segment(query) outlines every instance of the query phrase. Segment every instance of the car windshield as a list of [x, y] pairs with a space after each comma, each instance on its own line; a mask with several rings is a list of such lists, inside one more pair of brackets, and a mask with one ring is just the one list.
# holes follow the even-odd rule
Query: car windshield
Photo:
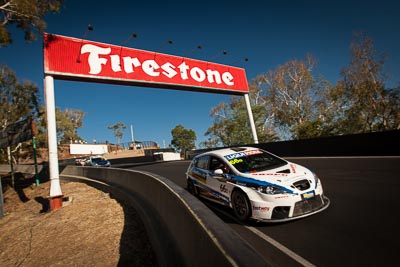
[[100, 157], [96, 158], [92, 158], [92, 162], [98, 163], [102, 161], [104, 161], [104, 159]]
[[239, 172], [246, 173], [251, 173], [263, 171], [283, 166], [288, 163], [286, 161], [264, 151], [258, 150], [253, 150], [247, 151], [240, 152], [225, 156], [229, 161]]

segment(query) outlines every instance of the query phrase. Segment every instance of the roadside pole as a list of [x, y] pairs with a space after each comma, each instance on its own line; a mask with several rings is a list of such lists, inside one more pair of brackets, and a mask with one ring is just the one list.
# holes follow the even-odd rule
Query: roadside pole
[[36, 185], [39, 185], [40, 183], [38, 174], [37, 157], [37, 141], [35, 136], [34, 135], [32, 140], [33, 144], [33, 153], [34, 161], [35, 175], [35, 179]]
[[50, 209], [53, 210], [60, 208], [62, 204], [62, 199], [63, 195], [61, 189], [59, 176], [58, 153], [57, 143], [56, 126], [55, 106], [54, 85], [54, 78], [46, 74], [44, 82], [45, 98], [47, 118], [47, 131], [48, 139], [49, 161], [50, 188]]
[[8, 147], [9, 151], [9, 158], [10, 164], [11, 180], [12, 186], [15, 190], [15, 180], [14, 171], [13, 156], [11, 147], [12, 146]]
[[39, 185], [40, 181], [39, 180], [38, 174], [37, 159], [37, 139], [36, 141], [34, 122], [33, 118], [31, 118], [31, 131], [32, 135], [33, 151], [34, 163], [35, 173], [35, 177], [36, 185]]
[[2, 179], [0, 175], [0, 219], [4, 217], [5, 216], [4, 207], [3, 191], [2, 186]]
[[258, 138], [254, 121], [253, 114], [252, 112], [248, 94], [244, 94], [244, 96], [248, 113], [250, 123], [252, 132], [253, 138], [255, 144], [258, 144]]

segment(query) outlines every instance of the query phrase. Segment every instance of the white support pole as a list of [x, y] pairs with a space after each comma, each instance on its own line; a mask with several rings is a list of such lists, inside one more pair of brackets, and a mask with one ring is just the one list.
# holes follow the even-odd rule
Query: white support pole
[[46, 75], [44, 83], [45, 97], [47, 120], [48, 149], [49, 151], [49, 163], [50, 185], [50, 197], [55, 197], [62, 196], [62, 194], [59, 177], [58, 152], [57, 144], [56, 123], [55, 107], [54, 84], [54, 80], [52, 76]]
[[256, 129], [253, 116], [249, 99], [249, 95], [248, 94], [244, 94], [244, 96], [248, 113], [250, 123], [252, 132], [253, 138], [255, 144], [258, 144], [258, 137], [256, 131]]
[[133, 148], [131, 149], [135, 150], [135, 143], [133, 130], [133, 126], [131, 123], [131, 137]]
[[133, 125], [131, 123], [131, 137], [133, 144], [135, 142], [134, 133]]

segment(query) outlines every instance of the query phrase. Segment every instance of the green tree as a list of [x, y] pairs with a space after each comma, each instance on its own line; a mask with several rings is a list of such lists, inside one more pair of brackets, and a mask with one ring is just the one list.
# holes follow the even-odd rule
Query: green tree
[[270, 71], [263, 75], [259, 79], [261, 85], [265, 91], [266, 107], [266, 112], [272, 116], [272, 120], [279, 131], [287, 139], [297, 139], [309, 137], [322, 136], [322, 124], [328, 119], [323, 117], [328, 115], [322, 111], [325, 96], [324, 92], [329, 88], [329, 83], [321, 77], [316, 78], [313, 74], [313, 70], [316, 64], [314, 58], [309, 54], [305, 59], [301, 61], [295, 60], [290, 61], [278, 67], [274, 71]]
[[343, 78], [337, 84], [329, 93], [330, 102], [336, 111], [335, 127], [337, 128], [339, 133], [348, 134], [395, 129], [399, 128], [400, 121], [399, 112], [400, 108], [399, 95], [399, 89], [385, 89], [386, 75], [383, 71], [383, 67], [385, 62], [385, 55], [376, 51], [372, 40], [363, 33], [356, 33], [350, 47], [351, 53], [351, 58], [349, 66], [345, 67], [341, 73]]
[[[294, 138], [296, 139], [328, 135], [330, 129], [327, 125], [331, 118], [330, 113], [324, 112], [325, 94], [330, 85], [326, 80], [321, 77], [315, 78], [312, 73], [316, 61], [309, 54], [304, 61], [292, 60], [280, 66], [275, 70], [259, 75], [249, 83], [251, 106], [259, 142], [268, 142], [275, 141], [281, 138], [286, 139]], [[228, 104], [221, 103], [211, 111], [211, 115], [214, 119], [214, 124], [207, 130], [206, 135], [210, 136], [209, 140], [202, 143], [203, 146], [210, 147], [214, 145], [228, 146], [253, 143], [253, 139], [250, 130], [250, 124], [245, 103], [242, 97], [232, 97]]]
[[[205, 134], [210, 138], [199, 145], [206, 147], [210, 147], [240, 145], [253, 143], [254, 139], [252, 135], [250, 123], [247, 108], [243, 97], [232, 96], [230, 99], [228, 104], [222, 102], [211, 110], [211, 115], [214, 119], [214, 124], [208, 128]], [[269, 126], [268, 123], [268, 118], [266, 118], [265, 107], [263, 103], [259, 101], [263, 99], [257, 96], [259, 92], [251, 89], [251, 101], [253, 117], [259, 142], [264, 142], [276, 140], [277, 137]]]
[[[260, 142], [276, 141], [278, 136], [282, 139], [300, 139], [345, 134], [396, 129], [400, 129], [400, 88], [385, 89], [386, 76], [382, 71], [384, 63], [384, 55], [376, 53], [371, 39], [362, 34], [356, 34], [355, 39], [351, 45], [351, 64], [342, 71], [343, 79], [333, 86], [321, 76], [315, 76], [313, 72], [316, 65], [315, 59], [310, 55], [301, 61], [293, 60], [279, 66], [275, 69], [259, 75], [249, 83], [250, 87], [250, 99], [257, 132]], [[221, 103], [212, 109], [211, 114], [214, 119], [214, 124], [204, 133], [210, 137], [200, 144], [205, 147], [225, 146], [238, 144], [249, 143], [249, 128], [244, 102], [237, 97], [232, 97], [228, 103]]]
[[12, 37], [7, 27], [14, 25], [18, 28], [24, 31], [25, 36], [25, 40], [29, 42], [37, 39], [37, 34], [41, 35], [47, 27], [46, 22], [42, 19], [47, 13], [51, 12], [55, 13], [60, 11], [63, 1], [61, 0], [0, 0], [0, 46], [6, 46], [12, 43]]
[[0, 66], [0, 130], [4, 129], [8, 125], [22, 119], [30, 117], [35, 117], [39, 111], [39, 94], [38, 87], [33, 83], [29, 81], [19, 81], [14, 71], [12, 71], [9, 67], [2, 65], [4, 66]]
[[77, 133], [77, 129], [81, 127], [83, 123], [83, 119], [85, 115], [85, 112], [79, 110], [73, 109], [66, 109], [62, 112], [57, 106], [56, 113], [57, 137], [60, 143], [69, 143], [73, 140], [83, 140]]
[[[39, 96], [38, 87], [30, 81], [19, 81], [14, 71], [8, 67], [3, 65], [0, 68], [0, 131], [4, 131], [6, 127], [20, 120], [26, 119], [27, 117], [35, 118], [39, 111]], [[0, 160], [4, 162], [7, 158], [6, 151], [0, 151]]]
[[181, 125], [177, 125], [171, 132], [172, 136], [171, 145], [174, 148], [178, 151], [183, 152], [187, 150], [193, 149], [195, 148], [196, 134], [193, 130], [189, 129], [187, 129], [183, 126]]
[[41, 148], [47, 147], [48, 143], [47, 138], [47, 123], [45, 107], [40, 105], [39, 110], [39, 114], [37, 118], [35, 119], [34, 124], [34, 128], [37, 145], [38, 148], [43, 147]]
[[[80, 110], [72, 109], [66, 109], [63, 111], [56, 107], [56, 130], [58, 143], [59, 142], [63, 144], [69, 143], [76, 140], [84, 140], [78, 135], [77, 131], [83, 124], [83, 119], [86, 113]], [[47, 125], [46, 110], [42, 105], [40, 108], [40, 115], [35, 122], [35, 134], [37, 141], [37, 147], [47, 147], [47, 131], [46, 129]]]
[[121, 140], [123, 136], [123, 132], [126, 128], [126, 126], [123, 122], [119, 122], [114, 125], [108, 126], [107, 127], [107, 128], [113, 131], [114, 135], [117, 139], [117, 145], [119, 145]]

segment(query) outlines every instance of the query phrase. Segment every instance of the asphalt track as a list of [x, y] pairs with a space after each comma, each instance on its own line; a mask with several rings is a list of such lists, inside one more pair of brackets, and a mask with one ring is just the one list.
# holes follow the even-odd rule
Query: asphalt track
[[[218, 205], [202, 201], [230, 226], [236, 231], [261, 253], [271, 265], [276, 266], [398, 266], [398, 257], [400, 234], [397, 212], [400, 206], [400, 157], [346, 157], [342, 158], [286, 158], [314, 170], [320, 178], [325, 192], [331, 202], [330, 207], [321, 213], [305, 218], [289, 222], [276, 224], [260, 223], [250, 223], [243, 225], [235, 220], [230, 210]], [[130, 166], [129, 169], [143, 170], [160, 175], [171, 180], [180, 186], [186, 188], [185, 172], [190, 161], [174, 161], [151, 164]]]

